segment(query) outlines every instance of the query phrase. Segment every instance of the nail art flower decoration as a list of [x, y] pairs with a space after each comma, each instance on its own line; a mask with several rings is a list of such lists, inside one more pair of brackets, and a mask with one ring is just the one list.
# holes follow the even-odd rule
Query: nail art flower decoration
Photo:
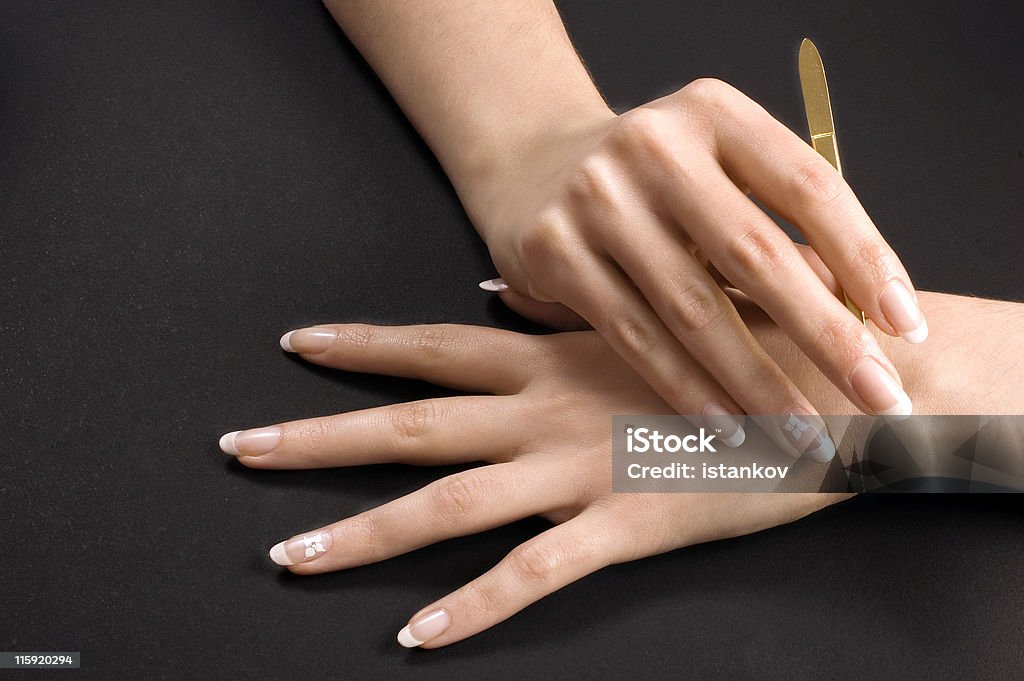
[[787, 421], [783, 426], [783, 429], [793, 433], [794, 436], [798, 438], [806, 431], [810, 429], [810, 424], [795, 417], [790, 415]]
[[307, 559], [312, 557], [320, 553], [324, 553], [326, 550], [323, 544], [322, 532], [318, 534], [304, 537], [303, 542], [305, 546], [304, 557]]

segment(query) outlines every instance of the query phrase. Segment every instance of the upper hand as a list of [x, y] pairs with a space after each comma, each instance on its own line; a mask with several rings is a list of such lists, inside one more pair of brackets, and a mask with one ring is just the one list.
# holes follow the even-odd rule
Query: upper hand
[[[533, 152], [523, 153], [513, 176], [487, 178], [462, 193], [471, 216], [487, 242], [496, 267], [511, 289], [501, 294], [510, 306], [537, 320], [564, 328], [589, 323], [678, 412], [684, 414], [774, 414], [814, 412], [809, 402], [752, 337], [717, 281], [717, 274], [752, 298], [857, 407], [869, 413], [903, 413], [911, 408], [897, 371], [871, 334], [836, 296], [836, 282], [882, 331], [920, 343], [928, 332], [907, 273], [839, 173], [807, 144], [742, 93], [719, 80], [701, 79], [670, 95], [618, 116], [607, 111], [538, 143]], [[748, 196], [748, 192], [801, 230], [812, 247], [803, 252]]]

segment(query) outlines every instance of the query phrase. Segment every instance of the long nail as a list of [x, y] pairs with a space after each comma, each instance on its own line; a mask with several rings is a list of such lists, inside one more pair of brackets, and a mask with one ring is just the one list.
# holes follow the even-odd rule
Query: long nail
[[220, 438], [219, 445], [224, 453], [236, 456], [259, 456], [273, 451], [280, 443], [282, 431], [281, 426], [270, 426], [256, 429], [229, 432]]
[[509, 287], [505, 281], [501, 278], [496, 278], [483, 281], [477, 285], [483, 290], [491, 292], [499, 292], [507, 290]]
[[324, 327], [310, 327], [290, 331], [281, 337], [280, 342], [281, 348], [288, 352], [310, 354], [317, 354], [328, 350], [336, 341], [338, 334], [336, 330]]
[[910, 398], [885, 368], [873, 357], [864, 357], [856, 364], [849, 377], [851, 385], [868, 407], [877, 414], [888, 416], [909, 416], [913, 410]]
[[912, 292], [900, 280], [892, 280], [884, 290], [879, 299], [879, 305], [885, 317], [894, 329], [902, 338], [911, 343], [921, 343], [928, 337], [928, 326], [916, 299]]
[[397, 640], [403, 646], [409, 648], [418, 646], [442, 634], [451, 625], [451, 616], [443, 609], [437, 609], [413, 620], [398, 633]]
[[330, 531], [322, 530], [315, 533], [297, 536], [278, 543], [270, 550], [269, 555], [272, 561], [281, 566], [289, 566], [310, 561], [324, 554], [331, 548], [332, 538]]
[[710, 401], [705, 407], [702, 413], [703, 420], [707, 428], [718, 431], [718, 440], [727, 446], [733, 448], [739, 447], [745, 440], [745, 431], [739, 419], [728, 411], [717, 401]]
[[777, 425], [786, 441], [791, 445], [796, 456], [801, 456], [817, 462], [827, 462], [832, 460], [836, 452], [835, 444], [828, 433], [823, 420], [818, 416], [813, 416], [805, 410], [800, 408], [796, 408], [777, 419]]

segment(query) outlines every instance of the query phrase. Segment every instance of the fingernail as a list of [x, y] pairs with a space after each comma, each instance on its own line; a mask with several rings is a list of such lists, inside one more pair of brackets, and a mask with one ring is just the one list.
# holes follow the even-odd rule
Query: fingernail
[[233, 431], [222, 436], [219, 441], [219, 445], [224, 453], [236, 456], [259, 456], [273, 451], [280, 444], [281, 434], [281, 426], [270, 426], [261, 428], [242, 431]]
[[805, 410], [797, 408], [778, 419], [777, 424], [784, 437], [792, 446], [797, 456], [804, 457], [817, 462], [827, 462], [832, 460], [836, 452], [835, 444], [828, 434], [824, 423], [819, 416], [813, 416]]
[[310, 534], [294, 537], [278, 543], [270, 550], [269, 555], [272, 561], [281, 566], [288, 566], [308, 562], [324, 554], [330, 549], [332, 542], [331, 532], [324, 530]]
[[849, 378], [851, 385], [868, 407], [877, 414], [888, 416], [909, 416], [912, 412], [912, 404], [908, 395], [878, 361], [871, 357], [863, 357], [852, 370]]
[[442, 634], [451, 624], [450, 615], [443, 609], [437, 609], [423, 616], [416, 618], [408, 624], [398, 633], [397, 640], [403, 646], [409, 648], [418, 646]]
[[330, 348], [337, 338], [337, 331], [324, 327], [310, 327], [291, 331], [283, 335], [280, 340], [280, 345], [285, 351], [297, 353], [315, 354], [323, 352]]
[[496, 278], [483, 281], [477, 285], [482, 289], [491, 292], [499, 292], [507, 290], [509, 288], [506, 282], [501, 278]]
[[879, 299], [879, 305], [885, 317], [891, 325], [902, 338], [911, 343], [921, 343], [928, 337], [928, 326], [921, 310], [912, 292], [900, 280], [892, 280], [884, 290]]
[[735, 448], [741, 445], [745, 440], [745, 431], [739, 419], [728, 411], [719, 402], [713, 401], [707, 404], [702, 412], [702, 416], [707, 428], [717, 432], [717, 440], [731, 448]]

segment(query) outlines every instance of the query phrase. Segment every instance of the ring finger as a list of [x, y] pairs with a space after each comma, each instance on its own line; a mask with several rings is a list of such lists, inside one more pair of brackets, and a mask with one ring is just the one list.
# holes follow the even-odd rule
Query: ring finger
[[534, 460], [494, 464], [456, 473], [436, 481], [417, 491], [378, 507], [320, 529], [290, 538], [274, 546], [269, 554], [275, 562], [301, 574], [312, 574], [353, 567], [383, 560], [447, 539], [483, 531], [569, 504], [572, 500], [573, 487], [566, 484], [561, 464]]

